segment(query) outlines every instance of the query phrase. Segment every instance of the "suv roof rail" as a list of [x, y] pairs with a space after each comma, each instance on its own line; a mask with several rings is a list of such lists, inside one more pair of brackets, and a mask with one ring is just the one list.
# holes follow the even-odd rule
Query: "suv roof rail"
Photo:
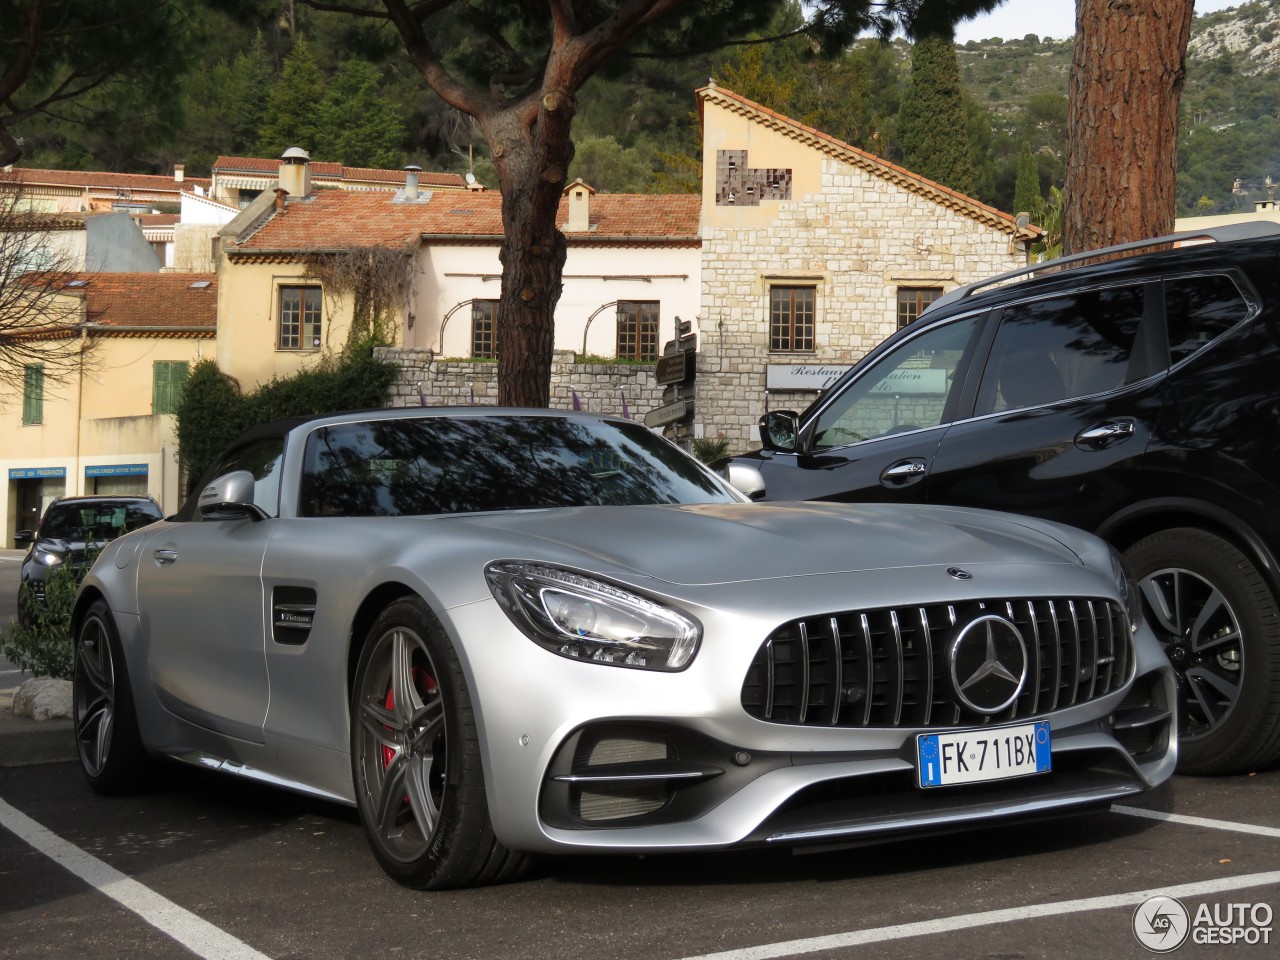
[[985, 289], [1022, 277], [1028, 277], [1047, 270], [1056, 270], [1078, 262], [1125, 252], [1137, 252], [1151, 247], [1203, 239], [1222, 242], [1280, 236], [1280, 221], [1254, 220], [1195, 230], [1182, 231], [1154, 238], [1111, 246], [1062, 257], [1021, 268], [956, 288], [931, 303], [925, 312], [966, 299]]

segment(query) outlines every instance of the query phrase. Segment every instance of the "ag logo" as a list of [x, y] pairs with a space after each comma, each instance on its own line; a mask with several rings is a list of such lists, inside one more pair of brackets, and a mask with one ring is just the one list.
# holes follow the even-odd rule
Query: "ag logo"
[[1147, 899], [1135, 910], [1132, 922], [1134, 935], [1140, 944], [1149, 951], [1157, 953], [1168, 953], [1177, 949], [1186, 941], [1190, 927], [1190, 915], [1181, 902], [1175, 898], [1159, 895]]

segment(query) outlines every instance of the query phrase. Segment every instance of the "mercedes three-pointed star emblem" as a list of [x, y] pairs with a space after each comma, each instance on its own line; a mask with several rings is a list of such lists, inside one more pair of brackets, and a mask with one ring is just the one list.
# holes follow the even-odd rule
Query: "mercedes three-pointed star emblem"
[[965, 626], [950, 645], [949, 656], [951, 680], [957, 697], [964, 706], [983, 715], [992, 715], [1007, 709], [1017, 698], [1026, 684], [1029, 664], [1025, 642], [1018, 628], [1010, 621], [998, 615], [989, 614], [977, 618]]

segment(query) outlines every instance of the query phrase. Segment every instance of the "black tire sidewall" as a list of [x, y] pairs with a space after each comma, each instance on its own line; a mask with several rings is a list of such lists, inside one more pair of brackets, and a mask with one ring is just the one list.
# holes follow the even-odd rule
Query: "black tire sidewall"
[[[351, 765], [358, 810], [369, 845], [382, 868], [394, 879], [411, 887], [428, 888], [452, 885], [448, 879], [450, 859], [456, 845], [468, 842], [468, 823], [460, 817], [460, 806], [466, 786], [464, 782], [468, 747], [476, 743], [467, 685], [456, 655], [438, 622], [421, 601], [407, 598], [389, 605], [375, 622], [361, 651], [351, 693]], [[364, 789], [364, 770], [360, 755], [362, 731], [360, 725], [361, 697], [378, 639], [397, 627], [407, 628], [420, 638], [430, 656], [443, 705], [446, 742], [445, 787], [438, 818], [423, 855], [412, 861], [400, 860], [385, 851], [370, 825], [376, 818]]]
[[1180, 740], [1179, 771], [1186, 773], [1238, 773], [1273, 761], [1277, 752], [1278, 724], [1273, 706], [1280, 681], [1280, 615], [1275, 598], [1254, 564], [1234, 545], [1211, 532], [1192, 528], [1178, 528], [1155, 534], [1135, 543], [1124, 555], [1138, 581], [1161, 569], [1172, 568], [1188, 570], [1202, 577], [1220, 591], [1235, 615], [1241, 630], [1242, 674], [1237, 701], [1217, 727], [1197, 736]]
[[[108, 795], [121, 795], [140, 791], [149, 786], [150, 760], [142, 743], [123, 648], [110, 609], [105, 600], [99, 599], [93, 602], [79, 622], [73, 650], [73, 723], [76, 735], [77, 756], [86, 779], [96, 792]], [[102, 624], [111, 659], [114, 707], [111, 737], [101, 771], [96, 774], [91, 773], [84, 759], [79, 734], [80, 717], [79, 712], [80, 696], [75, 688], [80, 676], [79, 664], [84, 625], [94, 619]]]

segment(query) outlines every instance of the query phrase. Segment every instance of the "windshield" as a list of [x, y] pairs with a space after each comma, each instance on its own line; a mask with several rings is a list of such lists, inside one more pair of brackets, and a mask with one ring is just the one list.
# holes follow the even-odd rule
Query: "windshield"
[[301, 516], [398, 516], [571, 506], [738, 502], [736, 496], [690, 457], [638, 424], [556, 417], [507, 415], [503, 416], [397, 419], [339, 425], [318, 429], [308, 437], [300, 504]]
[[56, 504], [50, 508], [40, 526], [39, 535], [40, 539], [59, 539], [76, 542], [91, 540], [98, 542], [110, 540], [163, 518], [158, 506], [145, 501], [133, 502], [106, 501]]

